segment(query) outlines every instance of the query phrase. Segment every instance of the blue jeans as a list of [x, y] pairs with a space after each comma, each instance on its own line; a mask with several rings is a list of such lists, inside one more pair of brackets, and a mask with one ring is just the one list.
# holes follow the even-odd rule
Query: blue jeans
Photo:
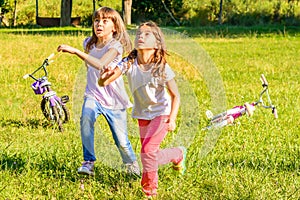
[[124, 164], [129, 163], [136, 161], [136, 157], [130, 142], [128, 138], [127, 125], [127, 116], [126, 109], [116, 110], [107, 109], [102, 106], [99, 102], [92, 98], [86, 97], [84, 100], [80, 122], [81, 130], [81, 137], [83, 149], [83, 155], [85, 161], [94, 161], [96, 160], [94, 148], [94, 127], [97, 117], [102, 114], [105, 118], [109, 125], [113, 138], [118, 149], [120, 153]]

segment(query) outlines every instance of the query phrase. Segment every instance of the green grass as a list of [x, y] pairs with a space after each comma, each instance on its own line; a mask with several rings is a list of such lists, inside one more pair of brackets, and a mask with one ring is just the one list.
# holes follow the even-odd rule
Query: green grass
[[[226, 36], [220, 34], [220, 29], [208, 27], [209, 35], [190, 29], [186, 32], [192, 32], [193, 38], [186, 38], [167, 34], [171, 55], [168, 59], [171, 66], [176, 70], [182, 101], [177, 131], [168, 135], [161, 147], [184, 143], [189, 147], [187, 157], [187, 171], [185, 177], [179, 177], [170, 169], [170, 165], [162, 166], [159, 171], [159, 199], [300, 199], [300, 141], [299, 137], [300, 101], [298, 95], [300, 91], [299, 77], [300, 73], [300, 41], [299, 32], [282, 34], [276, 31], [258, 36], [240, 28], [239, 34], [227, 30]], [[139, 179], [133, 179], [125, 175], [119, 166], [120, 158], [115, 148], [107, 126], [101, 117], [98, 121], [96, 143], [97, 160], [96, 167], [96, 176], [92, 178], [82, 177], [75, 172], [82, 160], [81, 145], [78, 120], [84, 85], [84, 67], [77, 57], [60, 53], [49, 67], [50, 81], [59, 95], [67, 94], [72, 98], [68, 105], [73, 120], [65, 126], [65, 132], [60, 134], [55, 126], [49, 126], [40, 110], [41, 97], [34, 94], [30, 87], [32, 80], [22, 78], [24, 74], [33, 71], [47, 56], [56, 51], [58, 45], [64, 43], [80, 48], [83, 40], [90, 33], [86, 30], [75, 31], [40, 29], [39, 31], [25, 30], [15, 32], [1, 29], [0, 36], [0, 84], [2, 89], [0, 96], [0, 152], [1, 156], [0, 167], [0, 199], [143, 199]], [[222, 84], [226, 97], [224, 106], [228, 108], [256, 100], [262, 88], [259, 78], [262, 73], [267, 77], [273, 103], [277, 106], [279, 118], [274, 120], [270, 110], [257, 108], [251, 118], [245, 116], [239, 119], [237, 125], [225, 127], [222, 132], [211, 135], [200, 129], [207, 125], [204, 112], [208, 109], [214, 110], [218, 101], [211, 96], [214, 92], [209, 91], [214, 80], [200, 72], [206, 72], [208, 66], [217, 71], [222, 79]], [[135, 151], [138, 155], [140, 147], [136, 123], [128, 114], [130, 137]], [[207, 139], [215, 138], [211, 148], [206, 149]], [[211, 60], [203, 68], [202, 63], [206, 59]], [[262, 32], [263, 27], [255, 32]], [[205, 149], [207, 154], [202, 154]]]

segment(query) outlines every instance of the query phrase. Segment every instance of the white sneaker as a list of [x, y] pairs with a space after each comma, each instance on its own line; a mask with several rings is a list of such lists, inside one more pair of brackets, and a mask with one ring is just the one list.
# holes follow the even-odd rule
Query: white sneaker
[[137, 161], [132, 162], [134, 163], [126, 163], [125, 165], [127, 168], [127, 173], [131, 175], [134, 175], [140, 177], [140, 169], [139, 165]]
[[88, 175], [94, 176], [94, 162], [92, 161], [84, 161], [82, 164], [82, 166], [78, 168], [78, 172], [79, 174]]

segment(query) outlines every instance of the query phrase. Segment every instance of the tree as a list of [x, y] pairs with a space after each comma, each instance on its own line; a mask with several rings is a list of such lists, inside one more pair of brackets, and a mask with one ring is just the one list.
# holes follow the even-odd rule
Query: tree
[[218, 13], [219, 17], [218, 15], [218, 21], [221, 26], [222, 22], [222, 18], [223, 4], [223, 0], [220, 0], [219, 9], [219, 15]]
[[122, 0], [122, 11], [124, 23], [127, 25], [130, 25], [131, 23], [131, 12], [132, 4], [132, 0]]
[[60, 22], [60, 26], [67, 26], [71, 25], [71, 21], [72, 7], [72, 0], [61, 0], [61, 13]]
[[1, 27], [3, 23], [6, 26], [8, 26], [8, 22], [4, 19], [4, 14], [5, 14], [11, 11], [12, 9], [13, 8], [9, 5], [8, 1], [0, 0], [0, 27]]
[[144, 1], [136, 0], [131, 0], [133, 1], [132, 6], [132, 18], [136, 24], [144, 21], [146, 20], [150, 20], [154, 21], [160, 25], [162, 26], [169, 25], [180, 25], [179, 20], [176, 19], [184, 18], [183, 17], [188, 10], [184, 8], [184, 4], [183, 0], [142, 0]]

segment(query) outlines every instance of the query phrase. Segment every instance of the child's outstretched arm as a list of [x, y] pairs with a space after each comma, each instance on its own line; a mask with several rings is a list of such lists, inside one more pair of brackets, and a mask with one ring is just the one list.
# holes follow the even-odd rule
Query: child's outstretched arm
[[111, 67], [105, 67], [101, 70], [100, 75], [100, 77], [98, 81], [99, 86], [103, 86], [102, 87], [107, 85], [114, 81], [116, 79], [123, 74], [122, 73], [122, 72], [120, 68], [119, 67], [115, 67], [113, 70]]
[[176, 118], [178, 113], [180, 102], [180, 96], [177, 85], [175, 79], [170, 79], [172, 80], [167, 81], [166, 86], [167, 84], [167, 87], [171, 96], [172, 101], [171, 108], [171, 112], [169, 118], [169, 131], [171, 131], [175, 130], [176, 126]]
[[68, 53], [77, 55], [77, 56], [88, 64], [97, 69], [100, 70], [105, 66], [106, 66], [113, 61], [113, 60], [118, 54], [117, 50], [113, 48], [110, 49], [99, 59], [89, 55], [89, 54], [83, 52], [76, 48], [72, 47], [71, 46], [62, 44], [63, 45], [58, 46], [57, 51], [60, 52], [66, 52]]

